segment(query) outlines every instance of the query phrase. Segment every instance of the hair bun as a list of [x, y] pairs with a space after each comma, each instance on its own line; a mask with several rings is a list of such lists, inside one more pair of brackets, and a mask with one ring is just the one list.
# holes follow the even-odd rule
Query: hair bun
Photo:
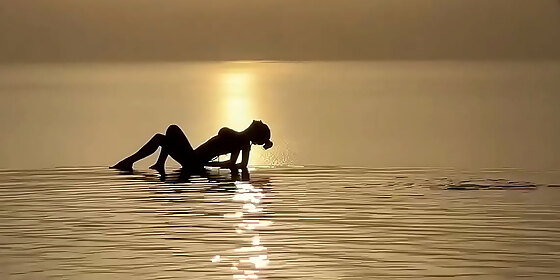
[[272, 147], [273, 146], [273, 142], [269, 140], [267, 140], [263, 146], [264, 149], [268, 149]]

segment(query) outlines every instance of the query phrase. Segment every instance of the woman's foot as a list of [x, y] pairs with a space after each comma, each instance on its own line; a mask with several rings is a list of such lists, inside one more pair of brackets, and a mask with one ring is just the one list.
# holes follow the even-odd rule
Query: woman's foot
[[149, 167], [149, 169], [151, 169], [155, 170], [159, 173], [160, 173], [161, 176], [165, 176], [165, 167], [166, 166], [162, 165], [155, 164]]
[[131, 171], [133, 170], [132, 165], [133, 167], [133, 163], [125, 159], [119, 162], [113, 166], [112, 166], [109, 168], [116, 169], [117, 169], [125, 171]]

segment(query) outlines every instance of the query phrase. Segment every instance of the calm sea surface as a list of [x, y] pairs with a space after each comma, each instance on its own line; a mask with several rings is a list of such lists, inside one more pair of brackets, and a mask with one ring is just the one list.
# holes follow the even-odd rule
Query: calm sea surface
[[[398, 62], [280, 62], [0, 65], [0, 279], [444, 279], [452, 277], [468, 279], [560, 279], [560, 62], [456, 62], [402, 61]], [[169, 124], [179, 124], [195, 147], [216, 134], [223, 125], [241, 131], [255, 119], [269, 123], [275, 147], [266, 151], [258, 147], [252, 149], [250, 181], [232, 180], [227, 172], [214, 170], [205, 178], [192, 178], [188, 181], [173, 173], [165, 183], [147, 167], [156, 160], [152, 158], [139, 162], [133, 175], [105, 168], [135, 151], [156, 132], [163, 132]], [[168, 169], [173, 170], [177, 165], [170, 159]]]
[[522, 279], [559, 279], [560, 270], [560, 172], [530, 172], [512, 169], [499, 169], [471, 172], [448, 169], [375, 169], [308, 166], [304, 167], [257, 167], [250, 169], [250, 181], [232, 181], [228, 172], [212, 170], [207, 178], [195, 177], [186, 182], [173, 172], [164, 183], [150, 170], [139, 170], [127, 175], [102, 167], [0, 171], [0, 279], [418, 279]]
[[[503, 167], [530, 170], [560, 170], [560, 113], [560, 62], [455, 62], [403, 61], [399, 62], [203, 63], [86, 64], [34, 65], [0, 65], [0, 168], [13, 169], [46, 168], [61, 166], [108, 166], [133, 152], [157, 132], [164, 132], [168, 124], [177, 124], [184, 130], [194, 147], [214, 135], [223, 125], [238, 130], [245, 129], [254, 118], [270, 125], [275, 146], [272, 150], [253, 149], [250, 164], [271, 165], [313, 164], [337, 166], [398, 167], [449, 167], [471, 169]], [[153, 163], [153, 159], [141, 164], [146, 167]]]

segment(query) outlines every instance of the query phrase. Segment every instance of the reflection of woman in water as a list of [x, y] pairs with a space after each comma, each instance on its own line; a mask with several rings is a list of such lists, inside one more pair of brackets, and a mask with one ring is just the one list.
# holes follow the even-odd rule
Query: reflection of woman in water
[[[155, 134], [142, 148], [132, 155], [122, 160], [112, 167], [113, 168], [124, 170], [132, 170], [132, 167], [135, 162], [152, 154], [160, 147], [162, 148], [157, 162], [149, 168], [156, 170], [162, 174], [165, 174], [165, 162], [168, 155], [181, 164], [184, 169], [195, 171], [202, 170], [204, 166], [214, 166], [228, 168], [237, 171], [238, 168], [246, 168], [248, 163], [251, 144], [258, 145], [262, 145], [265, 150], [273, 146], [270, 140], [270, 130], [268, 126], [260, 121], [253, 121], [249, 127], [243, 131], [238, 132], [226, 127], [219, 130], [218, 134], [207, 141], [194, 150], [181, 129], [176, 125], [169, 126], [165, 134]], [[221, 162], [211, 162], [215, 157], [229, 153], [231, 154], [230, 160]], [[242, 160], [240, 164], [236, 164], [240, 151], [242, 154]]]

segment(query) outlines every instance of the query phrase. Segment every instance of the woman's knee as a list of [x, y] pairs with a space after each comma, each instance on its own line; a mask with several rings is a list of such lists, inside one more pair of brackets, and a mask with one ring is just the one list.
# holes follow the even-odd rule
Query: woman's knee
[[182, 134], [182, 131], [177, 125], [173, 124], [168, 127], [166, 131], [166, 135], [173, 135]]
[[152, 139], [159, 145], [161, 146], [165, 141], [166, 136], [160, 133], [158, 133], [154, 135]]
[[170, 125], [167, 130], [166, 133], [166, 140], [165, 140], [170, 149], [173, 149], [179, 151], [192, 151], [192, 147], [189, 142], [186, 136], [180, 128], [176, 125]]

